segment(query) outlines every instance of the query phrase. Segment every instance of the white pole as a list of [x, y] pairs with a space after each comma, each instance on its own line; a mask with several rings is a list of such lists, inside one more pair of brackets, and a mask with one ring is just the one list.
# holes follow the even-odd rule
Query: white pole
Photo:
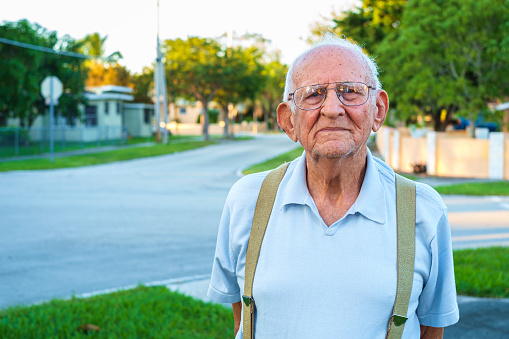
[[50, 117], [50, 122], [49, 120], [50, 128], [50, 160], [53, 164], [54, 160], [54, 103], [53, 99], [54, 95], [54, 79], [50, 77], [50, 113], [49, 111]]
[[[163, 144], [168, 144], [168, 132], [167, 128], [168, 120], [168, 105], [166, 89], [166, 84], [163, 64], [162, 63], [162, 57], [160, 45], [159, 30], [159, 0], [157, 2], [157, 55], [155, 68], [155, 72], [156, 102], [156, 109], [155, 109], [157, 128], [159, 132], [162, 121], [164, 123], [163, 140]], [[164, 116], [162, 119], [161, 114], [161, 104], [162, 106], [162, 112]]]

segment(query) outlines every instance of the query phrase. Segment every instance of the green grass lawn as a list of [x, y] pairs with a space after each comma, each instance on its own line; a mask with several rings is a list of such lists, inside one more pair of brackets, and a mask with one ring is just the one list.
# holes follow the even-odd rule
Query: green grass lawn
[[[219, 305], [204, 302], [170, 291], [165, 287], [137, 287], [139, 288], [84, 299], [56, 300], [43, 304], [30, 307], [14, 307], [0, 312], [0, 338], [82, 338], [86, 337], [103, 338], [233, 338], [233, 319], [231, 310]], [[81, 328], [89, 324], [97, 326], [99, 331], [92, 331], [86, 334]]]
[[458, 250], [454, 252], [454, 260], [456, 280], [456, 285], [458, 294], [480, 297], [509, 298], [509, 247], [491, 247], [487, 248], [483, 248], [463, 250]]
[[[233, 319], [231, 310], [220, 305], [204, 302], [170, 291], [165, 287], [139, 287], [134, 289], [86, 298], [73, 298], [69, 300], [54, 300], [44, 304], [27, 307], [13, 307], [0, 311], [0, 338], [82, 338], [87, 336], [82, 329], [86, 325], [90, 324], [99, 327], [99, 332], [91, 331], [88, 335], [97, 338], [233, 338]], [[454, 252], [456, 283], [458, 294], [480, 297], [509, 298], [509, 248], [494, 247], [469, 250], [458, 250]]]
[[246, 169], [241, 173], [248, 174], [260, 172], [272, 169], [277, 167], [285, 162], [289, 162], [301, 155], [304, 150], [301, 146], [293, 150], [261, 163], [252, 166]]
[[[32, 142], [28, 144], [20, 144], [18, 151], [19, 152], [16, 156], [14, 146], [10, 145], [9, 146], [3, 145], [0, 146], [0, 158], [14, 158], [18, 156], [37, 155], [45, 153], [49, 153], [49, 141], [44, 141], [42, 145], [38, 142]], [[101, 141], [100, 143], [94, 142], [83, 143], [75, 142], [67, 142], [63, 143], [59, 141], [54, 143], [54, 149], [55, 153], [69, 151], [84, 149], [95, 148], [103, 146], [120, 145], [127, 144], [122, 140], [110, 140], [108, 141]]]
[[129, 160], [138, 158], [156, 156], [189, 150], [210, 145], [215, 143], [215, 141], [190, 141], [188, 142], [172, 143], [165, 145], [160, 144], [148, 147], [130, 148], [112, 151], [72, 156], [64, 157], [56, 157], [52, 164], [48, 158], [41, 159], [19, 160], [20, 161], [0, 162], [0, 171], [25, 170], [32, 170], [51, 169], [77, 167], [109, 163], [119, 161]]
[[482, 182], [470, 183], [458, 184], [446, 186], [438, 186], [434, 188], [441, 194], [469, 195], [482, 196], [488, 195], [509, 196], [509, 181], [500, 181], [496, 182]]

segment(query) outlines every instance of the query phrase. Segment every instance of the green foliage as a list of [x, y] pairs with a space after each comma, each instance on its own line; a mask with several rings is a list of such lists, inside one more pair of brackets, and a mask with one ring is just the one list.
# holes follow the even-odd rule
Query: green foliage
[[[95, 338], [222, 338], [233, 337], [233, 320], [231, 310], [220, 305], [202, 302], [175, 292], [171, 292], [165, 287], [146, 287], [140, 286], [139, 288], [84, 299], [74, 298], [70, 300], [54, 300], [45, 304], [28, 307], [15, 307], [0, 312], [0, 338], [83, 338], [91, 336]], [[81, 330], [87, 323], [97, 326], [99, 331], [92, 331], [88, 334]]]
[[80, 47], [79, 49], [80, 53], [87, 55], [103, 57], [104, 53], [104, 45], [106, 41], [108, 36], [101, 37], [98, 32], [86, 35], [83, 39], [79, 40]]
[[145, 103], [152, 104], [153, 103], [152, 99], [154, 87], [154, 73], [153, 69], [148, 67], [144, 67], [142, 74], [136, 74], [132, 77], [134, 102]]
[[167, 40], [163, 43], [165, 49], [166, 65], [167, 88], [170, 100], [180, 97], [187, 99], [195, 99], [201, 103], [204, 111], [204, 124], [203, 131], [206, 139], [209, 139], [208, 128], [209, 120], [207, 112], [208, 106], [220, 88], [224, 86], [227, 76], [225, 70], [225, 52], [217, 41], [212, 39], [196, 37], [189, 37], [185, 40], [181, 39]]
[[[62, 82], [64, 86], [64, 92], [57, 107], [57, 112], [66, 117], [70, 123], [81, 116], [77, 106], [85, 101], [83, 94], [85, 76], [82, 65], [83, 61], [79, 59], [22, 48], [5, 44], [0, 44], [0, 88], [0, 122], [5, 121], [7, 117], [19, 117], [22, 126], [30, 126], [38, 114], [42, 114], [46, 109], [43, 98], [40, 94], [40, 85], [44, 78], [49, 75], [57, 76]], [[6, 22], [0, 26], [0, 36], [12, 40], [49, 48], [59, 51], [66, 51], [77, 52], [79, 47], [77, 42], [67, 35], [59, 39], [55, 31], [49, 31], [37, 24], [33, 24], [24, 19], [17, 22]]]
[[118, 51], [111, 54], [111, 55], [104, 59], [104, 46], [108, 36], [101, 37], [99, 33], [87, 34], [83, 39], [78, 41], [79, 50], [82, 54], [100, 57], [100, 59], [92, 59], [84, 62], [84, 69], [87, 77], [86, 84], [87, 87], [107, 85], [127, 86], [131, 86], [132, 75], [127, 68], [118, 64], [118, 60], [122, 58], [122, 54]]
[[273, 169], [279, 166], [284, 163], [292, 161], [298, 157], [301, 156], [304, 150], [303, 148], [299, 146], [295, 149], [286, 153], [285, 153], [261, 163], [252, 166], [246, 169], [241, 173], [245, 174], [249, 174], [254, 173], [261, 172]]
[[454, 261], [456, 284], [457, 294], [481, 297], [509, 298], [509, 247], [491, 247], [489, 248], [483, 248], [454, 251]]
[[[214, 97], [214, 101], [220, 106], [224, 116], [228, 115], [228, 104], [236, 105], [241, 102], [248, 100], [254, 101], [264, 87], [266, 78], [263, 73], [264, 68], [263, 63], [263, 58], [265, 54], [264, 45], [253, 43], [248, 47], [240, 46], [225, 50], [226, 56], [224, 60], [223, 70], [224, 82]], [[261, 37], [253, 36], [254, 40]], [[245, 41], [251, 39], [246, 36]]]
[[279, 103], [283, 101], [283, 97], [282, 97], [284, 90], [286, 74], [288, 70], [287, 66], [281, 62], [279, 53], [277, 53], [264, 64], [264, 68], [262, 74], [265, 78], [265, 85], [260, 96], [260, 100], [266, 113], [267, 112], [271, 115], [268, 117], [269, 129], [274, 129], [278, 128], [277, 121], [276, 110]]
[[486, 102], [509, 95], [509, 7], [509, 0], [453, 0], [445, 1], [421, 0], [409, 2], [404, 11], [400, 28], [388, 35], [376, 50], [379, 57], [379, 64], [384, 71], [381, 78], [386, 90], [397, 100], [396, 113], [402, 119], [408, 119], [416, 115], [431, 114], [434, 122], [435, 130], [443, 130], [454, 113], [466, 114], [475, 119], [475, 114], [486, 107]]
[[[209, 118], [209, 122], [213, 124], [218, 122], [219, 116], [220, 113], [218, 109], [214, 108], [212, 109], [207, 109], [207, 113]], [[202, 118], [202, 114], [199, 114], [197, 118], [197, 123], [200, 123]]]
[[395, 30], [399, 27], [403, 12], [408, 0], [363, 0], [361, 5], [356, 7], [351, 10], [345, 11], [333, 18], [334, 26], [333, 31], [338, 34], [342, 34], [363, 46], [370, 54], [374, 53], [377, 46], [387, 35]]
[[451, 185], [445, 186], [441, 186], [435, 187], [438, 193], [443, 194], [468, 195], [483, 196], [490, 195], [505, 196], [509, 196], [509, 181], [498, 181], [496, 182], [486, 182], [468, 183]]

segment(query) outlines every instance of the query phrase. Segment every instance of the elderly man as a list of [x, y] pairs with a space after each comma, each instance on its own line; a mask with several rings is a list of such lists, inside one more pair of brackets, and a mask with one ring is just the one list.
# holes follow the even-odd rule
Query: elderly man
[[[376, 65], [358, 46], [340, 38], [330, 36], [296, 59], [287, 75], [284, 101], [277, 108], [279, 125], [293, 141], [301, 143], [305, 151], [303, 155], [290, 163], [279, 186], [260, 251], [252, 288], [254, 307], [253, 331], [256, 338], [384, 338], [393, 312], [397, 282], [397, 250], [395, 173], [389, 166], [372, 156], [367, 147], [368, 136], [382, 126], [388, 110], [389, 101], [387, 93], [381, 89]], [[442, 338], [444, 327], [457, 323], [459, 316], [456, 299], [450, 232], [446, 207], [438, 194], [428, 186], [417, 183], [415, 197], [415, 257], [411, 290], [403, 338]], [[217, 302], [233, 304], [236, 338], [242, 338], [241, 313], [241, 297], [244, 293], [246, 255], [258, 194], [267, 172], [247, 176], [238, 181], [230, 191], [222, 215], [208, 296]]]

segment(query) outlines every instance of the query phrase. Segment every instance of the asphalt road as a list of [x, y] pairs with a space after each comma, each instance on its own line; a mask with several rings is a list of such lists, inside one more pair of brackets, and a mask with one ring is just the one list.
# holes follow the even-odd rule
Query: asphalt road
[[487, 196], [461, 196], [447, 195], [442, 197], [448, 208], [448, 215], [451, 228], [453, 247], [455, 249], [496, 246], [509, 246], [509, 197]]
[[46, 171], [21, 171], [0, 173], [0, 309], [12, 305], [27, 304], [107, 289], [184, 277], [210, 274], [220, 216], [225, 199], [230, 187], [238, 179], [237, 170], [295, 148], [295, 144], [286, 135], [270, 135], [251, 140], [228, 142], [182, 153], [81, 168]]

